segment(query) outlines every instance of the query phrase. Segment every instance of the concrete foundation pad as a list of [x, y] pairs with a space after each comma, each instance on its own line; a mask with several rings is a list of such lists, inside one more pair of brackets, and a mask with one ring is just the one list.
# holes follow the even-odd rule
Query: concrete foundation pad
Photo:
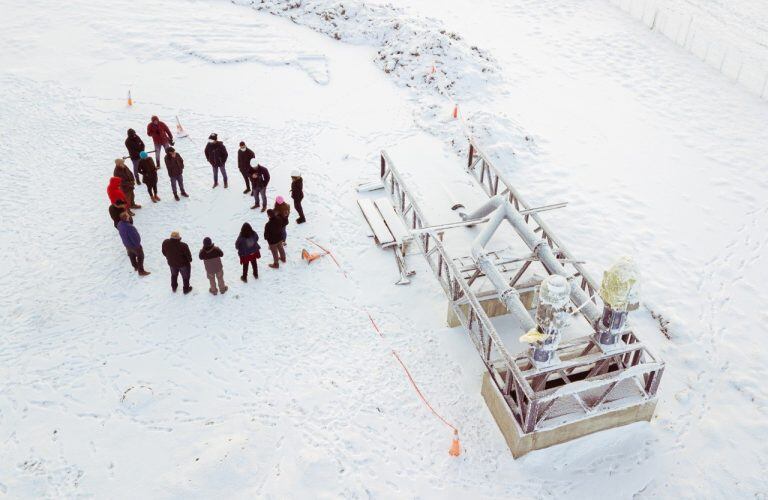
[[531, 451], [545, 448], [562, 443], [596, 432], [625, 425], [639, 421], [650, 421], [653, 415], [657, 403], [655, 398], [646, 401], [642, 401], [635, 405], [601, 413], [550, 429], [524, 434], [514, 418], [509, 407], [487, 371], [483, 376], [481, 393], [491, 413], [507, 443], [515, 459]]

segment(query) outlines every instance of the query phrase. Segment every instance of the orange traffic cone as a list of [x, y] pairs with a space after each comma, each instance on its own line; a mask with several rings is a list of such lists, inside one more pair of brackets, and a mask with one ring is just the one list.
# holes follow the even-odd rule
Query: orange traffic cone
[[453, 112], [453, 117], [454, 119], [458, 118], [458, 106], [459, 105], [455, 104]]
[[449, 455], [454, 456], [452, 457], [457, 457], [459, 456], [461, 452], [460, 448], [460, 444], [457, 430], [454, 430], [454, 438], [453, 436], [452, 444], [449, 451]]
[[133, 103], [131, 95], [131, 91], [129, 89], [128, 94], [127, 105], [130, 106], [132, 106]]
[[315, 253], [309, 253], [306, 249], [302, 249], [301, 256], [302, 259], [307, 261], [308, 265], [309, 264], [313, 261], [323, 256], [325, 254]]

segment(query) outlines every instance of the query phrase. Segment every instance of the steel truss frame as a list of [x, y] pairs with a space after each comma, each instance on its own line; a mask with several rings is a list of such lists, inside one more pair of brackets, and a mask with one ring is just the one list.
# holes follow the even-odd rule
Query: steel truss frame
[[[665, 365], [630, 331], [625, 332], [616, 348], [606, 351], [589, 335], [561, 343], [555, 352], [560, 362], [546, 367], [536, 367], [526, 352], [512, 355], [507, 349], [481, 304], [479, 296], [473, 289], [480, 275], [479, 270], [470, 266], [457, 265], [464, 258], [451, 256], [441, 241], [444, 233], [426, 229], [430, 227], [415, 199], [406, 186], [400, 173], [387, 153], [381, 151], [380, 176], [396, 212], [413, 232], [414, 238], [448, 299], [449, 306], [467, 331], [494, 383], [506, 401], [521, 434], [551, 428], [583, 418], [635, 405], [655, 398]], [[517, 209], [522, 211], [531, 208], [474, 143], [470, 140], [468, 170], [489, 197], [505, 193]], [[580, 279], [581, 286], [601, 308], [595, 293], [598, 286], [578, 260], [573, 257], [536, 212], [524, 215], [551, 247], [566, 269], [572, 269], [572, 279]], [[524, 256], [515, 260], [521, 264], [510, 281], [514, 287], [529, 288], [530, 284], [517, 284], [535, 257]], [[482, 300], [490, 297], [485, 293]]]

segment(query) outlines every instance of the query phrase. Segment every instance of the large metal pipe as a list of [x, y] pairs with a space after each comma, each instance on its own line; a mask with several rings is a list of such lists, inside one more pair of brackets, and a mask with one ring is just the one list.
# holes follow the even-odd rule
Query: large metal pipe
[[[502, 195], [497, 195], [477, 209], [466, 216], [471, 219], [484, 217], [493, 212], [488, 223], [474, 241], [472, 249], [472, 255], [477, 261], [479, 256], [484, 254], [484, 247], [490, 239], [502, 221], [506, 219], [536, 256], [549, 273], [569, 278], [569, 274], [554, 254], [550, 246], [532, 230], [518, 210]], [[576, 283], [570, 282], [570, 296], [572, 301], [577, 307], [581, 307], [580, 312], [588, 321], [591, 325], [596, 326], [601, 317], [600, 313], [589, 297]]]
[[504, 219], [503, 211], [496, 211], [487, 224], [473, 242], [471, 253], [478, 266], [491, 282], [499, 293], [501, 299], [508, 311], [516, 317], [526, 331], [536, 327], [535, 323], [520, 299], [518, 291], [511, 287], [503, 275], [487, 255], [484, 248], [498, 227]]

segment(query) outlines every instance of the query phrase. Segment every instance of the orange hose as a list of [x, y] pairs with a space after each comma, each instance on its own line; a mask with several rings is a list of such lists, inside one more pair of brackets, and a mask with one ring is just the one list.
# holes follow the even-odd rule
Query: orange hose
[[[458, 429], [450, 423], [435, 410], [423, 394], [407, 367], [395, 350], [391, 350], [391, 353], [400, 365], [418, 396], [431, 412], [442, 422], [453, 430], [455, 434], [458, 434]], [[347, 279], [349, 277], [331, 251], [327, 249], [310, 239], [306, 240], [330, 255], [334, 262]], [[381, 338], [385, 337], [370, 313], [363, 307], [363, 311], [367, 316], [376, 332]]]

